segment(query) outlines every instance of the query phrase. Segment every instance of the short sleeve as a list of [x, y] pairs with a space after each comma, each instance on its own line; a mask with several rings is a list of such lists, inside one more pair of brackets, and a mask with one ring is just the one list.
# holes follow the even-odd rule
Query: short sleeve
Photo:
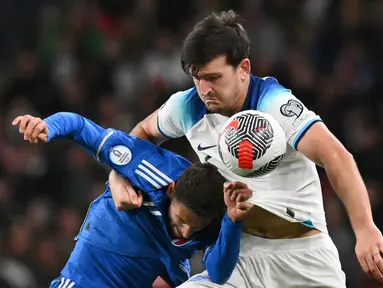
[[308, 109], [305, 105], [292, 94], [286, 91], [270, 89], [260, 100], [258, 106], [258, 110], [267, 113], [276, 119], [283, 129], [289, 144], [296, 149], [300, 140], [314, 123], [321, 121], [321, 118], [312, 111]]
[[194, 86], [193, 88], [173, 94], [159, 110], [157, 124], [159, 129], [163, 135], [169, 138], [178, 138], [183, 136], [201, 119], [202, 119], [206, 112], [206, 108], [205, 106], [198, 96], [197, 90]]

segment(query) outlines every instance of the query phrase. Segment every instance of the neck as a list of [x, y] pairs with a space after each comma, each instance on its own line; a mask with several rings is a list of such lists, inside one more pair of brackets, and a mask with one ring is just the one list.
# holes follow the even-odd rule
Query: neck
[[237, 96], [237, 100], [231, 108], [231, 109], [227, 111], [228, 112], [222, 115], [229, 117], [230, 117], [239, 112], [240, 112], [245, 102], [249, 87], [250, 83], [250, 75], [249, 75], [244, 82], [241, 90]]

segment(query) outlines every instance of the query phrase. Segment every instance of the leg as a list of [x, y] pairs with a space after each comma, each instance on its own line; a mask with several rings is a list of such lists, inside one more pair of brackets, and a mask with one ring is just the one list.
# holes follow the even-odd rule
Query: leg
[[251, 283], [252, 287], [257, 287], [256, 285], [261, 279], [263, 287], [306, 288], [345, 288], [345, 274], [343, 273], [336, 248], [329, 236], [324, 234], [319, 234], [314, 236], [295, 239], [285, 239], [275, 240], [263, 239], [252, 236], [247, 237], [245, 243], [248, 249], [247, 254], [248, 267], [246, 274]]
[[178, 287], [183, 288], [240, 288], [261, 288], [265, 287], [259, 284], [255, 285], [256, 286], [250, 284], [249, 280], [244, 272], [244, 267], [246, 267], [245, 261], [240, 257], [236, 266], [236, 267], [228, 281], [222, 285], [214, 283], [211, 281], [206, 270], [204, 272], [197, 274], [193, 276], [187, 281]]

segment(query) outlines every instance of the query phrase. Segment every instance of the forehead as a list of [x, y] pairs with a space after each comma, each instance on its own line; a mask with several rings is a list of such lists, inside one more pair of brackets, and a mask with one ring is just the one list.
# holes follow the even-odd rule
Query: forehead
[[200, 77], [211, 74], [221, 74], [227, 69], [231, 67], [227, 62], [226, 60], [226, 56], [219, 56], [217, 57], [205, 65], [201, 67], [198, 71], [198, 76]]
[[173, 212], [176, 216], [180, 218], [187, 224], [191, 226], [199, 226], [201, 223], [206, 221], [207, 220], [203, 217], [199, 216], [192, 211], [188, 208], [182, 203], [176, 200], [172, 201]]

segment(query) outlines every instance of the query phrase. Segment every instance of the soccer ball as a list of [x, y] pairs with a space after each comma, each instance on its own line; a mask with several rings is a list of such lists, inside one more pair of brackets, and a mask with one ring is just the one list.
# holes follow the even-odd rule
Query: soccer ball
[[231, 171], [240, 176], [245, 177], [257, 177], [265, 175], [274, 170], [282, 161], [286, 148], [287, 141], [284, 131], [277, 121], [270, 115], [259, 111], [249, 110], [237, 113], [228, 119], [220, 133], [219, 138], [219, 153], [222, 161]]

